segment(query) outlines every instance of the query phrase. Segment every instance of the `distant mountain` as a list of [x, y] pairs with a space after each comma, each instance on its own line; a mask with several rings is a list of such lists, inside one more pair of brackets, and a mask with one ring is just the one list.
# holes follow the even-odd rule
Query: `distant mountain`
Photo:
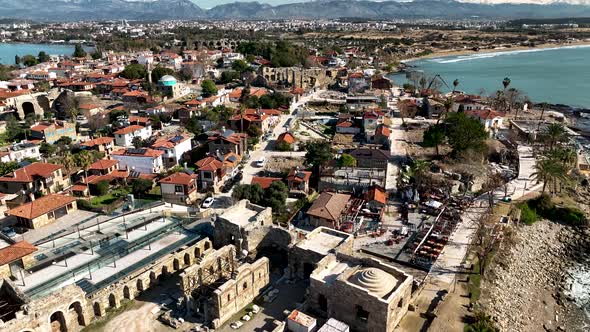
[[9, 18], [21, 18], [38, 20], [61, 21], [90, 20], [131, 19], [150, 19], [154, 20], [167, 19], [192, 19], [204, 16], [204, 11], [199, 7], [189, 0], [64, 0], [0, 0], [0, 17]]
[[[544, 5], [503, 3], [499, 4], [484, 4], [478, 2], [483, 1], [495, 2], [519, 0], [461, 0], [470, 2], [459, 2], [452, 0], [417, 0], [410, 2], [354, 0], [320, 0], [279, 5], [274, 6], [255, 2], [238, 2], [220, 5], [204, 11], [191, 0], [0, 0], [0, 18], [12, 18], [57, 21], [92, 20], [126, 19], [145, 20], [178, 19], [288, 19], [299, 18], [306, 19], [363, 18], [367, 19], [422, 18], [458, 19], [475, 17], [493, 19], [541, 18], [574, 17], [590, 17], [590, 6], [564, 3], [553, 3]], [[561, 0], [588, 4], [589, 0]], [[542, 2], [551, 0], [520, 0]]]

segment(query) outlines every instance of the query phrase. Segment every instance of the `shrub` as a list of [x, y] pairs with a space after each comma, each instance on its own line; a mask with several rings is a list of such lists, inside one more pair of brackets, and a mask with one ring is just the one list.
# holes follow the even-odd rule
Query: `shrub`
[[87, 200], [82, 199], [78, 199], [77, 201], [77, 205], [78, 209], [87, 210], [92, 210], [92, 204]]
[[518, 207], [521, 211], [521, 213], [520, 220], [524, 223], [528, 225], [532, 225], [538, 218], [537, 214], [535, 210], [531, 209], [527, 203], [523, 203], [518, 205]]
[[107, 194], [109, 190], [109, 182], [105, 180], [104, 180], [97, 182], [96, 189], [97, 195], [102, 196]]

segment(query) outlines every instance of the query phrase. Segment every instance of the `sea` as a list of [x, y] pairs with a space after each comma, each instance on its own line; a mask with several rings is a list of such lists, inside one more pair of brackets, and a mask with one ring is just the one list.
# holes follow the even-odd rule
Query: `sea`
[[[503, 89], [502, 80], [507, 76], [511, 81], [510, 87], [521, 90], [532, 102], [547, 102], [553, 104], [561, 104], [581, 108], [590, 108], [590, 51], [590, 45], [580, 45], [549, 48], [545, 48], [509, 51], [509, 49], [495, 52], [488, 52], [463, 55], [420, 59], [406, 62], [414, 70], [424, 72], [427, 77], [433, 77], [439, 74], [452, 90], [452, 83], [455, 79], [459, 80], [458, 90], [473, 94], [492, 95], [498, 90]], [[404, 73], [394, 73], [389, 76], [396, 84], [401, 85], [408, 82]], [[443, 84], [441, 91], [450, 90]]]
[[[18, 55], [21, 57], [25, 55], [32, 55], [37, 56], [41, 50], [50, 55], [72, 55], [75, 47], [74, 45], [53, 44], [39, 44], [17, 43], [0, 43], [0, 64], [9, 65], [15, 65], [15, 56]], [[85, 47], [86, 50], [91, 49]]]

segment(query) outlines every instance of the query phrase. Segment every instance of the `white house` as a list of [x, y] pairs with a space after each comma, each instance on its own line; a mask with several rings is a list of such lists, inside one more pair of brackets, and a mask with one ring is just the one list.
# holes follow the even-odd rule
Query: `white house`
[[154, 61], [154, 57], [152, 53], [150, 52], [146, 52], [138, 55], [136, 59], [137, 63], [143, 65], [149, 65], [153, 64]]
[[143, 140], [149, 139], [152, 135], [152, 129], [151, 125], [146, 126], [136, 125], [130, 125], [130, 126], [120, 129], [114, 132], [115, 136], [115, 144], [118, 146], [123, 146], [127, 147], [133, 145], [132, 142], [135, 137], [139, 137]]
[[174, 135], [165, 136], [156, 140], [156, 142], [150, 146], [154, 149], [159, 150], [164, 152], [163, 158], [164, 164], [167, 168], [175, 166], [179, 164], [182, 160], [185, 153], [189, 152], [192, 148], [191, 136], [187, 134], [180, 134]]
[[479, 120], [484, 126], [486, 131], [494, 131], [500, 128], [502, 125], [505, 114], [501, 112], [490, 110], [474, 110], [472, 111], [466, 111], [465, 114], [471, 117]]
[[163, 157], [164, 151], [157, 150], [146, 148], [139, 149], [123, 149], [117, 150], [112, 153], [112, 158], [119, 161], [119, 169], [151, 174], [152, 173], [159, 173], [164, 170], [163, 161]]
[[3, 151], [0, 151], [0, 162], [6, 162], [15, 161], [20, 162], [27, 158], [31, 158], [39, 160], [41, 159], [41, 155], [39, 150], [39, 146], [33, 143], [25, 141], [21, 141], [23, 142], [13, 144], [7, 149]]

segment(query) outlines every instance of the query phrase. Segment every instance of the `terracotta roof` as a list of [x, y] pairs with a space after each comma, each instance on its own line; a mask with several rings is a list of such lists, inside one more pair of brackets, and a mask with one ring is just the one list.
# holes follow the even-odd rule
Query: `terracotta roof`
[[282, 141], [288, 144], [293, 144], [295, 141], [295, 137], [289, 132], [285, 132], [281, 134], [280, 134], [277, 139], [277, 142], [281, 142]]
[[254, 176], [251, 181], [251, 185], [259, 184], [263, 190], [264, 189], [269, 188], [273, 182], [279, 182], [283, 180], [280, 178], [266, 177], [262, 177]]
[[6, 247], [0, 249], [0, 266], [6, 265], [30, 254], [38, 250], [35, 246], [25, 241], [21, 241]]
[[209, 156], [202, 159], [196, 162], [195, 164], [198, 168], [199, 171], [214, 171], [219, 169], [222, 168], [223, 164], [220, 160], [214, 157]]
[[288, 175], [287, 179], [289, 180], [287, 181], [302, 182], [308, 182], [312, 174], [312, 172], [308, 171], [301, 171], [294, 169], [292, 169]]
[[86, 104], [80, 104], [78, 108], [82, 109], [89, 110], [95, 109], [100, 107], [100, 105], [92, 103], [88, 103]]
[[376, 131], [376, 135], [384, 136], [385, 137], [389, 137], [391, 132], [390, 133], [390, 129], [387, 126], [383, 125], [381, 125], [377, 127]]
[[[112, 153], [112, 155], [122, 155], [141, 157], [152, 157], [152, 158], [160, 156], [164, 154], [164, 151], [151, 149], [147, 148], [143, 148], [141, 149], [134, 149], [131, 150], [127, 149], [123, 149], [117, 150]], [[138, 153], [139, 151], [140, 150], [142, 151], [142, 153]]]
[[354, 123], [350, 120], [345, 120], [338, 122], [336, 125], [336, 127], [343, 127], [347, 128], [355, 126], [354, 125]]
[[470, 116], [479, 118], [480, 119], [493, 119], [499, 117], [504, 117], [505, 115], [504, 113], [492, 110], [474, 110], [470, 111], [466, 111], [465, 113]]
[[84, 192], [89, 189], [88, 188], [86, 184], [75, 184], [70, 189], [73, 191]]
[[364, 159], [389, 160], [390, 156], [390, 152], [386, 150], [376, 149], [360, 148], [352, 151], [349, 153], [356, 159]]
[[184, 172], [179, 172], [170, 175], [164, 178], [159, 181], [161, 183], [168, 184], [189, 185], [189, 184], [197, 179], [197, 175], [195, 174], [188, 174]]
[[13, 216], [20, 217], [27, 219], [33, 219], [60, 208], [65, 206], [77, 200], [75, 197], [62, 195], [58, 194], [49, 194], [51, 195], [44, 196], [29, 203], [27, 203], [13, 209], [7, 211], [6, 213]]
[[340, 216], [344, 210], [351, 196], [346, 194], [342, 194], [329, 192], [324, 192], [317, 198], [307, 212], [307, 214], [313, 216], [328, 220], [334, 221], [338, 220]]
[[144, 129], [144, 127], [139, 125], [130, 125], [130, 126], [120, 129], [114, 132], [114, 134], [125, 135]]
[[34, 177], [41, 177], [46, 178], [52, 176], [54, 172], [62, 168], [63, 166], [54, 164], [44, 163], [37, 162], [19, 169], [18, 169], [11, 173], [9, 173], [0, 178], [0, 182], [32, 182], [34, 179]]
[[99, 160], [90, 165], [89, 169], [100, 170], [108, 169], [109, 168], [118, 164], [118, 161], [113, 159], [103, 159]]
[[187, 135], [170, 135], [162, 137], [156, 140], [154, 144], [152, 144], [152, 148], [172, 148], [177, 145], [190, 139], [191, 137]]
[[108, 144], [112, 143], [114, 139], [113, 137], [100, 137], [95, 139], [93, 139], [80, 144], [82, 145], [80, 146], [93, 147], [99, 145]]

